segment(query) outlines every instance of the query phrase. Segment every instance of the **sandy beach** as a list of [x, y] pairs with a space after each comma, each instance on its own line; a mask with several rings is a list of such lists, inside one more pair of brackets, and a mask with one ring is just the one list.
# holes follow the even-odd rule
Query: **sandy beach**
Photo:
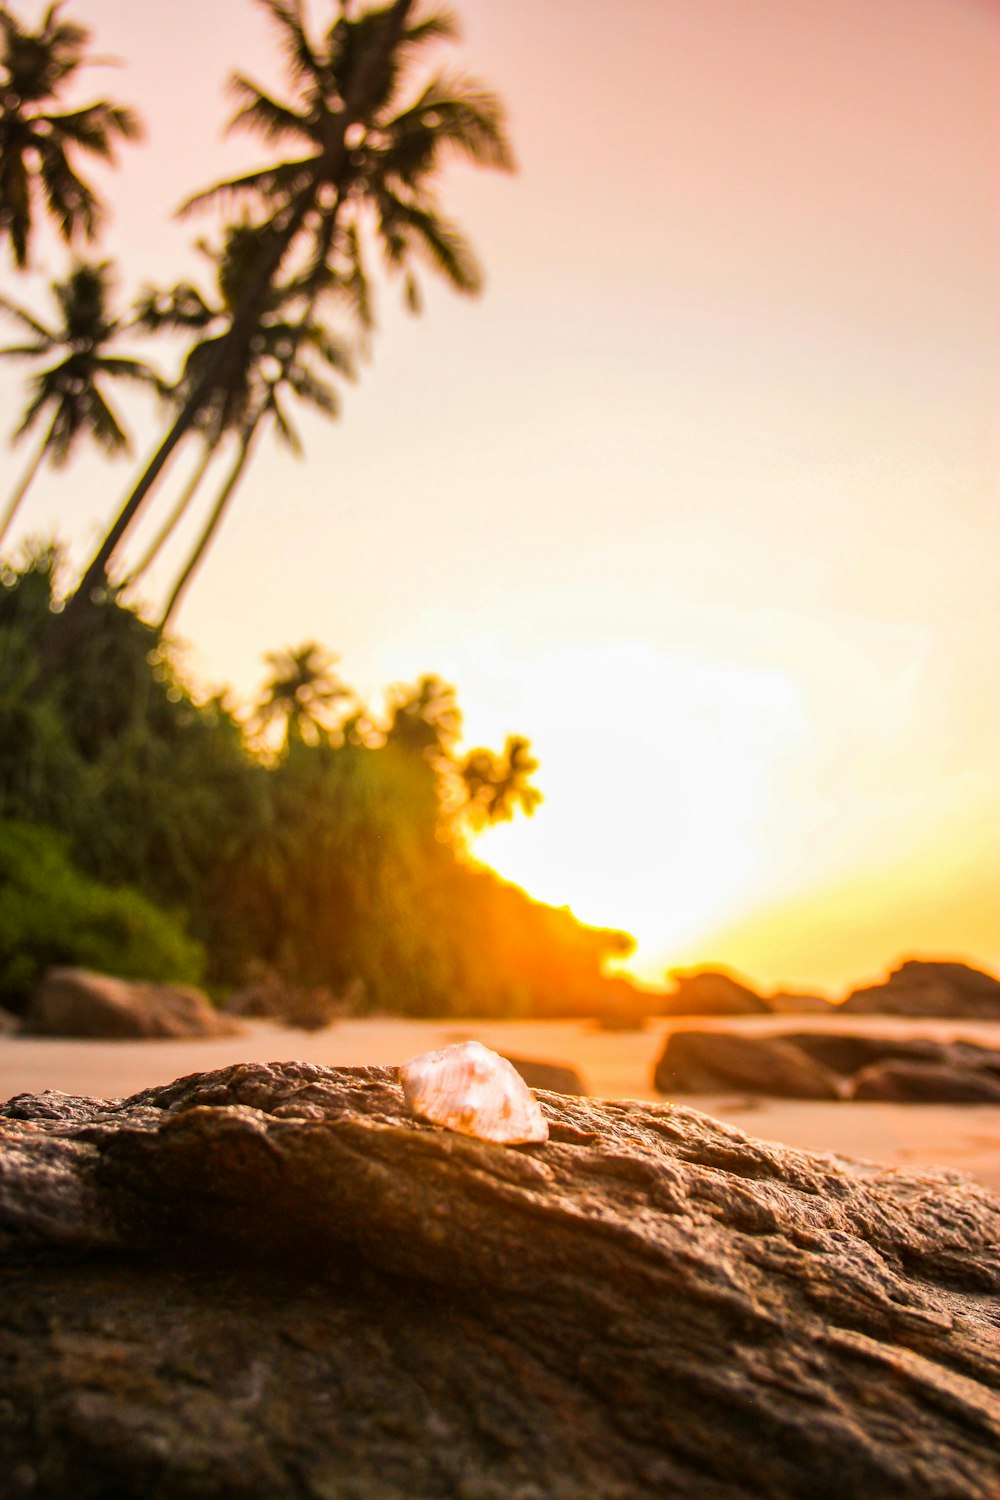
[[[116, 1099], [189, 1073], [246, 1061], [308, 1060], [332, 1066], [395, 1065], [418, 1053], [471, 1037], [509, 1055], [575, 1066], [592, 1097], [660, 1100], [651, 1086], [652, 1071], [668, 1030], [696, 1027], [738, 1029], [751, 1034], [818, 1029], [970, 1040], [1000, 1048], [1000, 1024], [879, 1018], [731, 1017], [717, 1022], [703, 1017], [657, 1019], [644, 1032], [603, 1032], [590, 1021], [420, 1021], [389, 1017], [342, 1021], [315, 1034], [252, 1021], [243, 1036], [200, 1042], [143, 1041], [107, 1042], [23, 1037], [0, 1038], [0, 1099], [49, 1089]], [[912, 1105], [771, 1100], [732, 1095], [680, 1096], [673, 1102], [705, 1111], [758, 1137], [813, 1151], [827, 1151], [911, 1170], [937, 1167], [966, 1173], [1000, 1193], [1000, 1107], [977, 1105]]]

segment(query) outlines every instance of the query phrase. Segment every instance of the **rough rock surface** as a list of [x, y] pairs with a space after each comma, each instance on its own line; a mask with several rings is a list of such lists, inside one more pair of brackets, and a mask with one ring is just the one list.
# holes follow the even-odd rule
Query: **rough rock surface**
[[666, 997], [662, 1008], [664, 1013], [676, 1015], [695, 1014], [729, 1015], [769, 1013], [771, 1008], [764, 999], [749, 987], [720, 972], [703, 970], [686, 974], [676, 972], [671, 975], [674, 985], [674, 991]]
[[914, 1016], [1000, 1019], [1000, 980], [989, 974], [959, 962], [908, 960], [893, 972], [885, 983], [854, 990], [843, 1003], [843, 1012], [901, 1014]]
[[192, 987], [124, 980], [78, 968], [53, 968], [44, 973], [23, 1017], [23, 1031], [29, 1034], [84, 1038], [161, 1038], [216, 1037], [240, 1034], [242, 1027], [234, 1020], [217, 1012], [203, 993]]
[[780, 1097], [812, 1099], [841, 1099], [844, 1089], [834, 1072], [781, 1038], [755, 1037], [718, 1031], [681, 1031], [670, 1034], [654, 1072], [654, 1087], [666, 1096], [675, 1093], [716, 1093], [736, 1089]]
[[111, 1103], [46, 1093], [0, 1106], [0, 1463], [4, 1500], [175, 1500], [255, 1496], [263, 1500], [641, 1500], [664, 1496], [709, 1500], [889, 1500], [995, 1500], [1000, 1484], [1000, 1200], [953, 1174], [911, 1176], [766, 1145], [684, 1107], [601, 1104], [542, 1094], [551, 1142], [511, 1151], [449, 1133], [408, 1117], [392, 1069], [338, 1070], [297, 1063], [234, 1066]]

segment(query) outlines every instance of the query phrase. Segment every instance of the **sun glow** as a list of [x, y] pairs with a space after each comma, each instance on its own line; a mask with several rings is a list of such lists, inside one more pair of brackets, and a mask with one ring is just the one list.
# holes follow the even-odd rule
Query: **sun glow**
[[[803, 736], [803, 716], [794, 680], [777, 671], [658, 652], [640, 643], [563, 648], [527, 665], [521, 683], [522, 713], [540, 729], [533, 743], [542, 767], [538, 780], [546, 800], [535, 819], [498, 826], [479, 838], [476, 855], [533, 895], [556, 905], [568, 905], [583, 921], [626, 929], [637, 938], [637, 951], [628, 968], [648, 978], [660, 978], [673, 951], [717, 930], [749, 907], [766, 877], [769, 818], [781, 792], [781, 765]], [[629, 765], [627, 778], [613, 768]]]

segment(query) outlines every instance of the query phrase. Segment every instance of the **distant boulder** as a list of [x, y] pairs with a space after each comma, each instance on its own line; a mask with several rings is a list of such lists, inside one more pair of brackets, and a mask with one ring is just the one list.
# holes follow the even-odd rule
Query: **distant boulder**
[[684, 1031], [671, 1034], [654, 1071], [654, 1087], [663, 1094], [690, 1093], [715, 1093], [736, 1089], [779, 1097], [807, 1099], [837, 1099], [843, 1096], [842, 1085], [834, 1073], [782, 1039], [743, 1036], [711, 1031]]
[[767, 1014], [771, 1010], [766, 1001], [752, 989], [724, 973], [710, 970], [701, 970], [688, 973], [673, 971], [670, 976], [675, 986], [673, 993], [666, 996], [663, 1008], [665, 1013], [676, 1015], [726, 1015]]
[[834, 1007], [831, 1001], [822, 996], [809, 993], [795, 993], [777, 990], [766, 997], [766, 1003], [769, 1009], [778, 1014], [830, 1014]]
[[360, 1012], [364, 1003], [364, 983], [356, 978], [340, 993], [325, 985], [298, 985], [285, 980], [278, 972], [265, 966], [260, 966], [242, 988], [232, 992], [222, 1003], [222, 1008], [227, 1014], [249, 1019], [271, 1019], [292, 1027], [310, 1031], [322, 1029], [336, 1020]]
[[860, 1071], [853, 1080], [851, 1096], [856, 1101], [881, 1101], [905, 1103], [983, 1103], [1000, 1105], [1000, 1077], [984, 1068], [964, 1067], [935, 1062], [893, 1060], [872, 1065]]
[[23, 1019], [23, 1029], [26, 1034], [84, 1038], [212, 1038], [239, 1034], [243, 1030], [236, 1021], [217, 1012], [203, 993], [195, 988], [156, 983], [128, 981], [78, 968], [52, 968], [44, 974], [33, 995]]
[[586, 1096], [587, 1091], [577, 1070], [571, 1066], [530, 1059], [523, 1059], [506, 1054], [507, 1059], [515, 1068], [529, 1088], [539, 1089], [572, 1096]]
[[847, 1013], [855, 1013], [979, 1019], [1000, 1019], [1000, 980], [985, 972], [959, 962], [908, 960], [893, 972], [885, 983], [857, 989], [848, 996], [840, 1009]]
[[778, 1039], [796, 1048], [814, 1061], [842, 1076], [848, 1076], [875, 1064], [897, 1060], [940, 1064], [954, 1061], [952, 1045], [930, 1039], [906, 1037], [899, 1038], [816, 1031], [817, 1032], [783, 1033]]

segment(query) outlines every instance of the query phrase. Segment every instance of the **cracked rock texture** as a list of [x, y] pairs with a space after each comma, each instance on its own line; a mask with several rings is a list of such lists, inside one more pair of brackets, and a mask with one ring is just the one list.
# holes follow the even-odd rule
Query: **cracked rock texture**
[[393, 1069], [341, 1069], [294, 1063], [229, 1067], [113, 1102], [46, 1094], [0, 1105], [0, 1495], [3, 1500], [174, 1500], [178, 1497], [346, 1500], [630, 1500], [634, 1497], [995, 1500], [1000, 1490], [1000, 1201], [955, 1175], [913, 1176], [765, 1145], [687, 1108], [598, 1102], [540, 1093], [552, 1140], [512, 1151], [448, 1133], [408, 1117]]

